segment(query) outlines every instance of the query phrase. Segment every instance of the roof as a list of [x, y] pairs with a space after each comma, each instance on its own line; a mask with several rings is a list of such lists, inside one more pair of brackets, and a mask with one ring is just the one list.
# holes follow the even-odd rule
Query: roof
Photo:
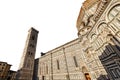
[[32, 27], [28, 30], [28, 32], [32, 30], [38, 33], [39, 33], [39, 31]]
[[61, 49], [62, 47], [62, 49], [72, 45], [75, 41], [75, 43], [78, 42], [79, 42], [79, 38], [75, 38], [75, 39], [66, 43], [55, 48], [51, 50], [49, 50], [49, 51], [45, 53], [46, 54], [40, 57], [40, 58], [44, 57], [48, 54], [53, 52], [57, 52], [56, 51]]
[[85, 9], [89, 9], [93, 4], [101, 0], [86, 0], [83, 4], [83, 5]]
[[7, 62], [0, 61], [0, 63], [4, 63], [11, 66], [13, 65], [7, 63]]

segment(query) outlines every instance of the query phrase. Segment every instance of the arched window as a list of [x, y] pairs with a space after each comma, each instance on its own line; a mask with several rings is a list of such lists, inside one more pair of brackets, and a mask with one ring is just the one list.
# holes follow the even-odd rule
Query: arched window
[[120, 4], [115, 6], [109, 11], [108, 16], [109, 21], [110, 21], [116, 17], [120, 12]]
[[104, 23], [103, 23], [99, 25], [97, 29], [98, 33], [98, 34], [102, 32], [107, 25]]
[[108, 13], [108, 18], [109, 24], [108, 24], [110, 29], [113, 34], [116, 34], [119, 30], [120, 32], [120, 4], [115, 5], [113, 8], [112, 7]]
[[94, 32], [91, 36], [91, 41], [93, 42], [97, 37], [97, 36]]

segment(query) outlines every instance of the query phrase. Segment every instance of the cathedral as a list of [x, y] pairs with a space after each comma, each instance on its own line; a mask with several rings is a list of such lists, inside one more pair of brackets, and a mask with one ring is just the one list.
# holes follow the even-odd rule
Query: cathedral
[[18, 80], [120, 80], [120, 0], [86, 0], [83, 4], [80, 10], [80, 12], [77, 19], [76, 26], [76, 27], [78, 31], [78, 38], [75, 39], [45, 53], [41, 53], [41, 57], [37, 59], [35, 59], [35, 52], [36, 48], [38, 31], [33, 28], [30, 29], [28, 37], [26, 43], [21, 63], [20, 68], [18, 71], [18, 75], [17, 76]]

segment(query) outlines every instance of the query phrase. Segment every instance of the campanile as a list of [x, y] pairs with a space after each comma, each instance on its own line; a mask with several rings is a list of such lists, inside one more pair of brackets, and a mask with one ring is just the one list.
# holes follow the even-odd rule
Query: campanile
[[17, 80], [32, 80], [34, 65], [35, 53], [36, 51], [37, 39], [39, 31], [38, 31], [32, 27], [32, 28], [29, 29], [27, 38], [24, 49], [23, 54], [21, 58], [21, 63], [20, 61], [19, 69], [17, 75]]

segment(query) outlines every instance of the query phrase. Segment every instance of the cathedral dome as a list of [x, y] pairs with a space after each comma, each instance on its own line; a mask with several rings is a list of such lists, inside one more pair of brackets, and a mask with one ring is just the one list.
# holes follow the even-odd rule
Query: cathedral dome
[[77, 29], [79, 30], [80, 27], [83, 19], [85, 15], [85, 11], [89, 9], [95, 4], [99, 2], [101, 0], [86, 0], [83, 4], [80, 10], [79, 14], [76, 25]]

